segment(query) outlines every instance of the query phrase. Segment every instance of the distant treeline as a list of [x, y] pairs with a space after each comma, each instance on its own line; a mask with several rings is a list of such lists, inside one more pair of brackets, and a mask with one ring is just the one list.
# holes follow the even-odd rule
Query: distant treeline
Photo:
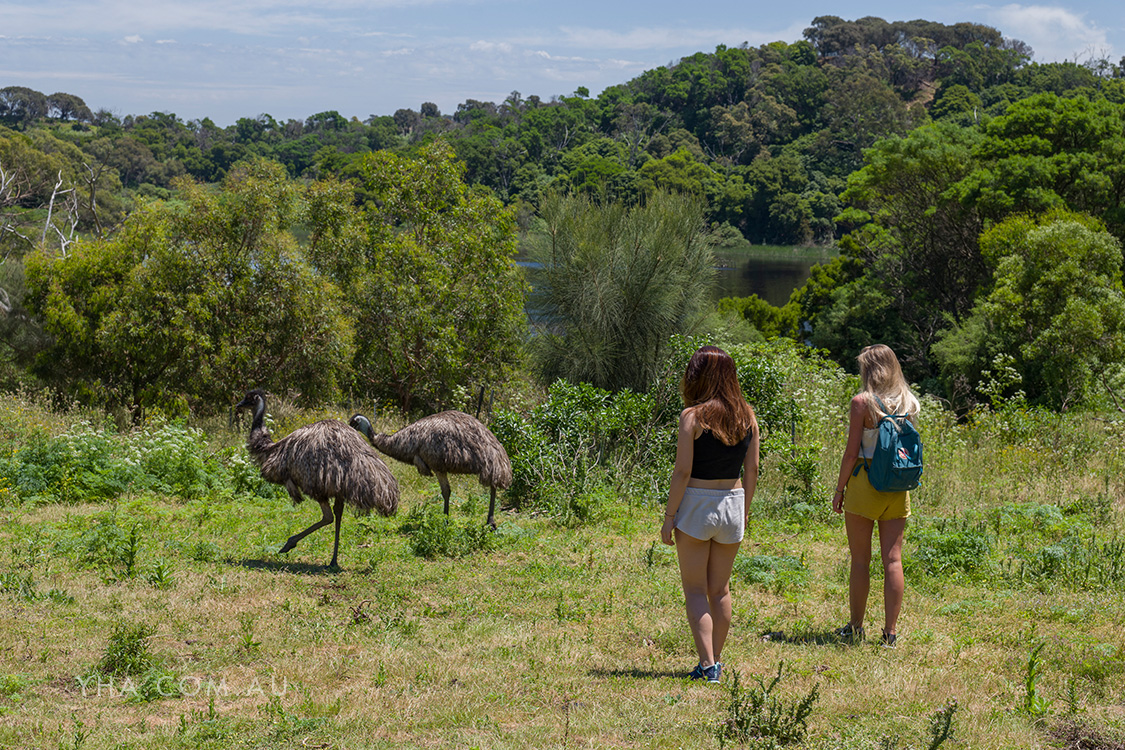
[[[1070, 268], [1078, 257], [1110, 259], [1125, 229], [1125, 59], [1035, 64], [1029, 46], [985, 25], [816, 17], [800, 42], [716, 48], [649, 71], [591, 97], [586, 89], [547, 99], [513, 92], [503, 102], [465, 101], [449, 114], [431, 103], [361, 120], [330, 111], [281, 123], [266, 113], [220, 128], [207, 118], [185, 122], [171, 112], [124, 116], [92, 110], [77, 96], [11, 86], [0, 91], [0, 247], [6, 259], [0, 306], [12, 310], [23, 279], [19, 259], [44, 242], [65, 250], [77, 238], [104, 238], [149, 199], [178, 200], [185, 177], [216, 185], [253, 159], [277, 162], [293, 181], [335, 180], [350, 186], [355, 207], [377, 213], [383, 200], [364, 176], [373, 153], [413, 160], [444, 140], [463, 166], [464, 181], [508, 206], [525, 229], [548, 194], [577, 195], [630, 206], [667, 193], [687, 193], [701, 201], [706, 220], [718, 241], [789, 245], [838, 244], [843, 252], [779, 309], [753, 298], [726, 304], [764, 333], [812, 341], [847, 364], [866, 341], [881, 340], [894, 345], [914, 382], [965, 405], [1023, 394], [1031, 401], [1066, 408], [1125, 378], [1106, 363], [1125, 359], [1125, 309], [1116, 321], [1121, 284], [1120, 259], [1077, 282], [1018, 276], [1014, 268]], [[1090, 241], [1059, 256], [1042, 240], [1059, 222]], [[1019, 301], [1042, 297], [1040, 319], [1020, 317]], [[10, 316], [0, 319], [9, 348], [21, 346]], [[1082, 332], [1055, 325], [1061, 321], [1081, 321]], [[1035, 328], [1055, 336], [1026, 341]], [[1068, 310], [1086, 295], [1088, 308]], [[1029, 216], [1027, 227], [1004, 223]]]
[[891, 23], [875, 17], [849, 21], [827, 15], [814, 20], [801, 41], [700, 52], [589, 97], [585, 89], [547, 100], [514, 92], [503, 102], [465, 101], [449, 114], [430, 103], [361, 121], [330, 111], [283, 123], [264, 113], [221, 129], [207, 118], [185, 122], [170, 112], [116, 117], [105, 110], [93, 111], [77, 96], [60, 93], [47, 96], [23, 87], [0, 88], [0, 122], [26, 133], [40, 128], [83, 151], [83, 162], [114, 170], [126, 192], [163, 196], [175, 176], [186, 173], [203, 182], [217, 182], [240, 160], [256, 155], [282, 162], [292, 176], [347, 175], [359, 154], [380, 149], [408, 151], [438, 136], [449, 140], [467, 167], [467, 180], [491, 187], [503, 201], [536, 203], [548, 185], [631, 200], [664, 186], [706, 197], [712, 221], [735, 228], [754, 243], [783, 244], [829, 243], [840, 234], [836, 222], [845, 177], [862, 165], [862, 152], [884, 136], [901, 135], [930, 120], [968, 124], [1004, 113], [1011, 103], [1042, 92], [1125, 101], [1125, 70], [1102, 59], [1076, 63], [1033, 64], [1029, 47], [987, 26], [916, 21]]

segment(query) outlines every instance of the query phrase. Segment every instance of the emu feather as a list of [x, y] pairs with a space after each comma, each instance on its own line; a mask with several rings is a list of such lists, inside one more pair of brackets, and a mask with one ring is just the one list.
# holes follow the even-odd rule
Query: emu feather
[[256, 389], [249, 392], [235, 409], [253, 408], [254, 416], [248, 439], [248, 451], [260, 468], [261, 476], [269, 482], [284, 486], [295, 504], [301, 502], [306, 494], [321, 506], [323, 518], [303, 531], [290, 537], [279, 552], [289, 552], [305, 536], [326, 525], [335, 522], [335, 539], [331, 567], [337, 567], [340, 529], [344, 506], [349, 505], [359, 516], [374, 511], [386, 516], [393, 515], [399, 505], [399, 488], [393, 474], [355, 431], [339, 420], [322, 420], [295, 430], [280, 441], [274, 442], [264, 426], [265, 392]]
[[437, 476], [443, 494], [445, 514], [449, 515], [450, 489], [447, 474], [477, 474], [481, 485], [490, 489], [490, 505], [487, 520], [488, 525], [495, 527], [495, 501], [497, 489], [507, 489], [512, 484], [512, 471], [509, 457], [499, 441], [484, 424], [470, 415], [451, 410], [424, 417], [390, 435], [375, 433], [370, 421], [362, 415], [354, 415], [349, 421], [350, 425], [364, 434], [377, 450], [397, 460], [414, 465], [423, 476]]

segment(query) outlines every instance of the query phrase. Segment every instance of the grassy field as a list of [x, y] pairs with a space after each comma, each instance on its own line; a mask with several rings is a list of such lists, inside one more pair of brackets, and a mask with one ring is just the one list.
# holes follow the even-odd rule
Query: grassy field
[[[695, 663], [672, 549], [657, 544], [661, 497], [600, 497], [580, 525], [531, 509], [504, 512], [496, 533], [481, 533], [488, 495], [470, 479], [455, 480], [453, 524], [444, 525], [436, 482], [392, 461], [404, 498], [396, 518], [345, 518], [338, 571], [329, 570], [331, 529], [318, 531], [285, 557], [275, 553], [283, 541], [318, 516], [316, 505], [291, 506], [282, 494], [255, 481], [237, 434], [218, 421], [195, 430], [154, 424], [145, 434], [118, 435], [90, 414], [52, 412], [23, 397], [0, 405], [0, 710], [0, 746], [26, 748], [517, 748], [770, 746], [767, 741], [718, 734], [753, 718], [749, 690], [785, 670], [769, 697], [788, 710], [815, 689], [804, 748], [936, 748], [930, 729], [935, 712], [956, 699], [948, 748], [1059, 748], [1084, 732], [1109, 748], [1125, 734], [1125, 422], [1012, 410], [958, 425], [930, 404], [925, 418], [926, 483], [916, 494], [905, 550], [907, 589], [898, 649], [835, 644], [828, 633], [846, 621], [847, 557], [842, 521], [829, 512], [830, 491], [846, 425], [836, 391], [813, 397], [794, 384], [811, 417], [799, 437], [812, 472], [783, 471], [782, 456], [768, 459], [733, 582], [735, 615], [722, 686], [687, 683], [681, 676]], [[882, 614], [880, 580], [873, 581], [868, 627], [877, 633]]]

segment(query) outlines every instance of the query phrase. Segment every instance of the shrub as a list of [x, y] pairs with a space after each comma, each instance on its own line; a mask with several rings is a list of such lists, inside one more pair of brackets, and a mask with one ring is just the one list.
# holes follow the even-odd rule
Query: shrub
[[175, 697], [181, 694], [176, 674], [164, 667], [165, 659], [150, 652], [148, 643], [155, 630], [152, 626], [142, 623], [131, 624], [120, 622], [114, 626], [102, 657], [90, 672], [102, 678], [110, 678], [112, 684], [127, 699], [136, 702], [146, 702], [166, 697]]
[[803, 560], [790, 556], [754, 555], [738, 555], [734, 565], [734, 574], [747, 582], [770, 587], [781, 587], [790, 583], [803, 583], [807, 581], [809, 571]]
[[[678, 416], [683, 407], [679, 391], [680, 378], [692, 353], [708, 341], [676, 336], [659, 377], [645, 393], [623, 390], [613, 393], [591, 385], [558, 380], [549, 387], [546, 401], [525, 414], [499, 410], [490, 425], [512, 459], [514, 479], [509, 495], [518, 506], [538, 507], [557, 517], [581, 517], [575, 499], [606, 496], [607, 488], [634, 501], [658, 502], [665, 496], [674, 458]], [[802, 368], [797, 348], [778, 342], [730, 347], [746, 397], [754, 405], [763, 434], [762, 455], [783, 450], [792, 454], [792, 435], [802, 416], [786, 382], [790, 374]], [[793, 476], [809, 493], [815, 489], [816, 448], [810, 446], [792, 468]], [[810, 371], [820, 371], [819, 359], [814, 355]]]
[[977, 576], [986, 573], [991, 567], [992, 538], [979, 528], [964, 524], [958, 529], [956, 523], [944, 523], [937, 526], [911, 525], [903, 552], [903, 568], [909, 574], [923, 574], [937, 577], [953, 575]]
[[425, 506], [416, 506], [411, 512], [401, 529], [411, 534], [410, 546], [414, 555], [427, 559], [435, 559], [440, 557], [461, 558], [478, 551], [488, 551], [496, 546], [496, 538], [491, 529], [474, 521], [470, 521], [460, 524], [437, 509], [427, 510]]
[[154, 659], [148, 648], [148, 639], [156, 632], [152, 626], [142, 623], [131, 624], [117, 623], [112, 630], [106, 649], [96, 667], [96, 671], [107, 676], [135, 676], [143, 673], [153, 666]]
[[498, 411], [490, 427], [509, 453], [513, 469], [513, 484], [508, 493], [518, 506], [539, 508], [558, 518], [583, 520], [593, 517], [588, 511], [592, 501], [600, 501], [613, 492], [610, 475], [624, 480], [635, 473], [653, 471], [653, 467], [662, 467], [664, 476], [671, 470], [668, 427], [657, 422], [651, 397], [626, 390], [614, 394], [587, 384], [574, 384], [560, 379], [549, 387], [547, 400], [525, 416], [508, 411]]

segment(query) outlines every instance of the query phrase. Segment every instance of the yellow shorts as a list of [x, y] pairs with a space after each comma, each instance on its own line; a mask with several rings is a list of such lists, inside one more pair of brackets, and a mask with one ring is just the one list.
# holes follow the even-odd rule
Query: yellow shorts
[[858, 474], [854, 473], [849, 479], [846, 488], [843, 506], [844, 511], [876, 521], [910, 517], [910, 500], [908, 491], [892, 492], [881, 492], [874, 489], [868, 478], [862, 458], [857, 462]]

